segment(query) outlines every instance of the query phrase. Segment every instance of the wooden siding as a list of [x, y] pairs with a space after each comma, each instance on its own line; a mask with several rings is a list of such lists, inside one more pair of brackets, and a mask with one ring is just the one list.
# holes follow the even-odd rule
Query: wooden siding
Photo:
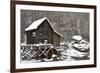
[[[47, 42], [54, 45], [55, 46], [60, 45], [60, 36], [56, 33], [55, 33], [47, 20], [46, 20], [40, 24], [37, 29], [34, 29], [26, 32], [27, 36], [27, 44], [37, 44], [41, 42], [42, 43], [44, 43], [44, 39], [45, 40], [49, 41]], [[36, 36], [33, 36], [33, 32], [37, 33], [36, 34]]]

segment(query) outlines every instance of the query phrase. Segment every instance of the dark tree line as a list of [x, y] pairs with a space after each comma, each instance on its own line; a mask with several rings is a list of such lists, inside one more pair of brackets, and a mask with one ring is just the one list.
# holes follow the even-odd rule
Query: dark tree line
[[81, 35], [85, 40], [89, 41], [89, 13], [85, 13], [73, 12], [64, 12], [48, 11], [43, 11], [27, 10], [21, 10], [21, 42], [24, 42], [25, 41], [24, 37], [25, 31], [24, 33], [26, 27], [27, 28], [30, 24], [36, 20], [37, 20], [41, 18], [46, 17], [50, 20], [51, 24], [55, 29], [56, 30], [63, 35], [63, 37], [61, 41], [64, 42], [72, 41], [71, 40], [72, 36], [77, 35]]

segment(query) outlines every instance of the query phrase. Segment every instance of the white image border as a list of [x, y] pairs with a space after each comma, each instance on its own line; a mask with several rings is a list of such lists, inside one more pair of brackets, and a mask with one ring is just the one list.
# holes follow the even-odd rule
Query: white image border
[[[59, 7], [45, 6], [41, 6], [37, 5], [39, 6], [33, 5], [22, 5], [18, 4], [17, 6], [16, 4], [16, 40], [15, 38], [16, 42], [16, 46], [15, 47], [16, 51], [15, 49], [16, 53], [16, 69], [31, 68], [35, 68], [48, 67], [67, 66], [83, 65], [95, 64], [94, 63], [94, 10], [92, 9], [78, 8], [63, 7]], [[90, 13], [90, 25], [89, 23], [90, 29], [90, 36], [92, 36], [88, 38], [90, 38], [90, 49], [91, 47], [90, 52], [90, 59], [89, 60], [75, 61], [63, 61], [53, 62], [49, 62], [35, 63], [20, 63], [20, 38], [21, 40], [20, 35], [21, 35], [20, 32], [21, 31], [20, 28], [21, 15], [20, 14], [21, 9], [30, 10], [35, 10], [50, 11], [58, 11], [62, 12], [60, 11], [65, 12], [85, 12], [83, 13], [87, 12], [85, 13]]]

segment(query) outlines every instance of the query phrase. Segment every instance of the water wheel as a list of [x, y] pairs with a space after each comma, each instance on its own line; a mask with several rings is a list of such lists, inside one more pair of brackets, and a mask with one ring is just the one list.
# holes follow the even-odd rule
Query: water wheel
[[55, 48], [52, 48], [48, 49], [48, 50], [46, 54], [47, 54], [47, 59], [51, 59], [53, 55], [54, 55], [58, 56], [58, 52]]

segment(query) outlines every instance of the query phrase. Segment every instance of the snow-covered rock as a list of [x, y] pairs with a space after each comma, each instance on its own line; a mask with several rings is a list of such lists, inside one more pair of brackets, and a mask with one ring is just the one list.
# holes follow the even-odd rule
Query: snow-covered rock
[[78, 57], [84, 57], [87, 53], [76, 51], [78, 50], [72, 49], [68, 49], [66, 54], [69, 56]]
[[78, 35], [76, 35], [72, 37], [73, 40], [77, 40], [78, 41], [82, 40], [82, 37]]

